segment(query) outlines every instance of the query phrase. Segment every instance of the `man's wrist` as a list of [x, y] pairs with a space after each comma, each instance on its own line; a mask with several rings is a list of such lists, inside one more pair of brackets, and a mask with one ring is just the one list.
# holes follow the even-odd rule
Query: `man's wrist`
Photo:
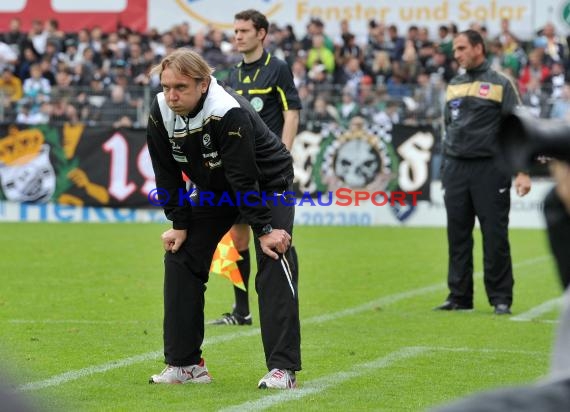
[[272, 226], [270, 224], [266, 224], [259, 228], [256, 232], [256, 234], [258, 238], [271, 233], [273, 230]]

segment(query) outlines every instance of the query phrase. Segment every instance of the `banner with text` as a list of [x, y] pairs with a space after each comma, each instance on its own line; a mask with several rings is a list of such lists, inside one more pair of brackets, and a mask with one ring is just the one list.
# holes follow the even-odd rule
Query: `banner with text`
[[[48, 125], [20, 128], [13, 125], [0, 126], [0, 199], [13, 202], [42, 203], [52, 202], [67, 205], [105, 207], [149, 207], [148, 194], [156, 185], [145, 136], [144, 130], [124, 129], [115, 130], [101, 127], [88, 128], [79, 124], [54, 127]], [[429, 199], [430, 161], [435, 138], [431, 129], [397, 125], [389, 130], [364, 128], [347, 130], [331, 128], [318, 134], [304, 131], [296, 139], [292, 151], [298, 192], [313, 195], [318, 192], [333, 192], [340, 188], [371, 192], [421, 192], [415, 199]]]

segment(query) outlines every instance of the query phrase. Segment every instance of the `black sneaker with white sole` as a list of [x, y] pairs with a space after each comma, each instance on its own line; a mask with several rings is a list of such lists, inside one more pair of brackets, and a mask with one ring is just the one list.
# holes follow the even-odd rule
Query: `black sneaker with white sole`
[[224, 313], [221, 318], [209, 322], [209, 324], [214, 325], [235, 325], [239, 326], [248, 325], [252, 325], [252, 318], [251, 314], [244, 316], [238, 314], [234, 312], [230, 313]]

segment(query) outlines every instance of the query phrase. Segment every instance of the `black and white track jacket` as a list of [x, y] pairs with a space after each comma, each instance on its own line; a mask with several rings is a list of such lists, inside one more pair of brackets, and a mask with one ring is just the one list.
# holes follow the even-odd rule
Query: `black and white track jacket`
[[[263, 192], [284, 191], [293, 179], [292, 157], [278, 137], [272, 133], [247, 100], [212, 77], [210, 85], [195, 110], [186, 117], [178, 116], [167, 106], [162, 92], [156, 96], [151, 106], [147, 130], [147, 141], [158, 188], [168, 191], [169, 199], [164, 208], [167, 218], [173, 221], [173, 229], [184, 229], [188, 227], [192, 206], [179, 197], [186, 186], [181, 172], [187, 175], [198, 190], [213, 192], [218, 194], [229, 193], [233, 196], [250, 192], [259, 195]], [[250, 206], [241, 202], [236, 202], [242, 215], [256, 234], [271, 221], [271, 212], [267, 206]], [[250, 195], [248, 204], [257, 204], [255, 196]]]

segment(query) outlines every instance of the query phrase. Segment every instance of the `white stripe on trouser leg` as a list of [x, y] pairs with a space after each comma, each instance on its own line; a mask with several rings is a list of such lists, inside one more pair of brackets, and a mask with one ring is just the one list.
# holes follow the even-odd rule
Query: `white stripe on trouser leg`
[[289, 267], [289, 265], [284, 255], [282, 255], [280, 259], [281, 265], [284, 271], [284, 273], [286, 277], [292, 292], [293, 297], [295, 297], [295, 293], [292, 281], [292, 276]]

